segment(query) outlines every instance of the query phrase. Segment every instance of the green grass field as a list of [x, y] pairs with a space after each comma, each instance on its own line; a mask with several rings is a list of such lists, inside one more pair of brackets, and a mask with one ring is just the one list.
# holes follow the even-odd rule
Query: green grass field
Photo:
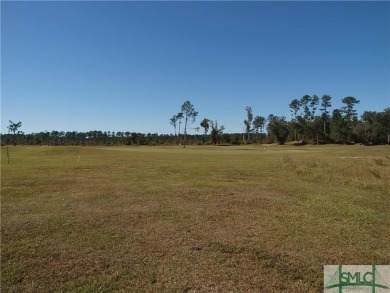
[[6, 147], [1, 147], [1, 291], [6, 292], [323, 292], [323, 264], [390, 264], [390, 146], [271, 146], [189, 147], [185, 149], [177, 147], [9, 147], [11, 164], [7, 164]]

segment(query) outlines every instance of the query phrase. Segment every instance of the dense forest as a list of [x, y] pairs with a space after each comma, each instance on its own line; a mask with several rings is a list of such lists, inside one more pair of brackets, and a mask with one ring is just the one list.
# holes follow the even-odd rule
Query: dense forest
[[[173, 115], [169, 122], [174, 128], [174, 134], [140, 133], [128, 131], [110, 131], [104, 132], [95, 130], [86, 132], [68, 131], [48, 131], [26, 134], [19, 130], [23, 126], [21, 122], [15, 123], [11, 121], [8, 127], [9, 133], [1, 135], [1, 144], [45, 145], [175, 145], [232, 144], [268, 143], [321, 144], [331, 143], [348, 144], [360, 143], [370, 145], [390, 143], [390, 107], [380, 112], [365, 111], [359, 118], [354, 107], [360, 101], [352, 97], [346, 97], [341, 100], [344, 105], [341, 109], [331, 109], [331, 96], [325, 94], [321, 97], [306, 95], [299, 99], [293, 99], [289, 105], [291, 116], [289, 120], [285, 117], [271, 114], [266, 118], [261, 116], [254, 116], [250, 106], [243, 109], [243, 119], [244, 133], [227, 133], [222, 125], [208, 118], [203, 118], [200, 123], [196, 121], [198, 114], [190, 101], [184, 102], [177, 114]], [[186, 134], [189, 125], [197, 134]]]

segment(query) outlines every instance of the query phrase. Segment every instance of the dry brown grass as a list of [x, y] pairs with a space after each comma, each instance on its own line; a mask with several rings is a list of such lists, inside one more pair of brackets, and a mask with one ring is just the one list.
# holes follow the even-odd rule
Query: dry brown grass
[[[250, 153], [242, 148], [211, 147], [180, 149], [171, 147], [161, 148], [153, 147], [139, 148], [17, 147], [11, 148], [11, 165], [4, 164], [6, 159], [2, 153], [2, 237], [1, 248], [2, 292], [322, 292], [323, 264], [388, 264], [390, 260], [389, 233], [389, 200], [390, 164], [388, 147], [357, 149], [352, 146], [308, 147], [249, 146]], [[368, 157], [362, 160], [341, 160], [336, 157], [352, 155]], [[75, 164], [80, 154], [80, 163]]]

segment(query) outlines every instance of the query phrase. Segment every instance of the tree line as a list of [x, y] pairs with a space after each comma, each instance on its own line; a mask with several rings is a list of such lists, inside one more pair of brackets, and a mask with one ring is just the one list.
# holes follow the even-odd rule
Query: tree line
[[[346, 97], [342, 99], [343, 107], [331, 110], [332, 96], [324, 95], [320, 98], [316, 95], [305, 95], [299, 99], [293, 99], [289, 105], [291, 116], [289, 120], [285, 117], [269, 114], [267, 118], [253, 114], [252, 107], [246, 106], [242, 133], [225, 133], [225, 127], [208, 118], [203, 118], [199, 124], [195, 124], [198, 114], [193, 104], [189, 101], [184, 102], [177, 113], [170, 118], [169, 123], [174, 127], [174, 134], [143, 133], [126, 131], [100, 131], [96, 130], [84, 132], [70, 131], [48, 131], [26, 134], [18, 129], [23, 125], [20, 121], [16, 123], [10, 121], [7, 134], [1, 134], [1, 145], [11, 144], [40, 145], [174, 145], [179, 144], [184, 147], [189, 144], [195, 145], [216, 144], [284, 143], [289, 142], [296, 144], [321, 144], [332, 143], [347, 144], [360, 143], [371, 145], [390, 143], [390, 107], [380, 112], [372, 111], [365, 111], [359, 118], [354, 107], [361, 102], [353, 97]], [[195, 134], [188, 134], [189, 129], [195, 130]]]
[[[199, 125], [204, 129], [203, 144], [231, 143], [243, 144], [252, 143], [276, 143], [283, 144], [290, 141], [296, 144], [324, 144], [328, 143], [351, 144], [355, 143], [376, 144], [390, 143], [390, 107], [380, 112], [372, 111], [365, 111], [359, 118], [354, 107], [361, 102], [353, 97], [349, 96], [342, 99], [343, 107], [339, 109], [335, 109], [331, 112], [331, 105], [332, 96], [324, 95], [320, 98], [316, 95], [305, 95], [299, 99], [293, 99], [289, 105], [291, 116], [290, 120], [283, 116], [277, 116], [270, 113], [267, 118], [253, 114], [252, 107], [248, 106], [245, 108], [246, 116], [242, 137], [238, 134], [232, 134], [224, 135], [224, 126], [218, 127], [218, 123], [208, 118], [204, 118]], [[185, 147], [188, 116], [194, 123], [198, 114], [190, 102], [186, 101], [182, 106], [179, 113], [172, 116], [169, 123], [175, 128], [175, 134]], [[185, 118], [184, 135], [181, 140], [180, 131], [181, 120]], [[207, 139], [208, 131], [211, 126], [210, 139]], [[186, 111], [189, 104], [191, 108], [191, 112]], [[178, 135], [176, 132], [177, 124], [179, 129]], [[199, 127], [194, 129], [199, 131]]]

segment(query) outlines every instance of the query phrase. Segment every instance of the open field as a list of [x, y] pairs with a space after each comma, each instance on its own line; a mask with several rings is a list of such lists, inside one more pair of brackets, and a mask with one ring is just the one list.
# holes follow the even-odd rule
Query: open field
[[5, 147], [1, 151], [1, 287], [3, 293], [8, 292], [323, 292], [323, 264], [390, 264], [390, 146], [332, 146], [241, 146], [219, 147], [61, 147], [9, 147], [11, 161], [8, 166]]

